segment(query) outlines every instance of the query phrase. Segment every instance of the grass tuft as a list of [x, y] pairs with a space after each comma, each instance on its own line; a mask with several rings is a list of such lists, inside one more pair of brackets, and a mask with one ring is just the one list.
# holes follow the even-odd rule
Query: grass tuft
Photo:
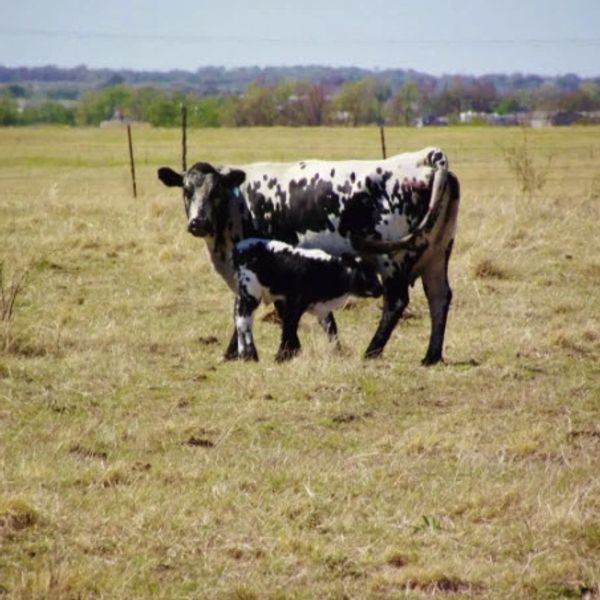
[[483, 258], [476, 263], [473, 268], [473, 275], [478, 278], [483, 279], [496, 279], [500, 280], [507, 279], [508, 277], [507, 271], [496, 263], [493, 259]]

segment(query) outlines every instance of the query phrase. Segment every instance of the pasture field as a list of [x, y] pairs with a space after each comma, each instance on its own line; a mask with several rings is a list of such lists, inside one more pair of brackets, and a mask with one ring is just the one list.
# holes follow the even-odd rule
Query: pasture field
[[[125, 131], [92, 129], [0, 129], [0, 253], [3, 293], [0, 338], [0, 599], [17, 599], [375, 599], [406, 598], [550, 599], [600, 598], [600, 128], [529, 130], [526, 156], [541, 173], [552, 158], [544, 188], [523, 194], [505, 159], [524, 139], [521, 129], [387, 129], [388, 153], [440, 144], [461, 181], [462, 205], [450, 275], [454, 293], [445, 349], [446, 365], [420, 367], [429, 335], [429, 315], [420, 282], [414, 287], [410, 306], [379, 361], [361, 358], [378, 322], [379, 301], [355, 301], [338, 315], [343, 350], [335, 352], [313, 318], [301, 324], [302, 356], [280, 367], [273, 362], [280, 331], [259, 312], [255, 329], [260, 364], [224, 363], [220, 358], [232, 327], [232, 296], [208, 264], [202, 242], [186, 233], [180, 191], [164, 188], [156, 178], [157, 166], [179, 164], [179, 131], [137, 127], [133, 129], [139, 196], [132, 198]], [[188, 161], [205, 160], [219, 163], [308, 158], [377, 158], [380, 154], [378, 129], [272, 129], [191, 130]], [[11, 311], [11, 289], [20, 284]]]

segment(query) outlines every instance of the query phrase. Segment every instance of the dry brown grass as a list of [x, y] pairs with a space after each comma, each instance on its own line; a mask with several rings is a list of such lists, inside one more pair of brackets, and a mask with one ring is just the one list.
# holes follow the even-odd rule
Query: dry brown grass
[[[390, 152], [437, 143], [445, 148], [462, 184], [463, 197], [456, 251], [450, 270], [456, 299], [449, 320], [445, 367], [420, 368], [428, 337], [427, 307], [419, 285], [413, 290], [410, 317], [399, 325], [382, 360], [365, 362], [361, 357], [379, 317], [377, 302], [360, 301], [338, 315], [344, 351], [336, 354], [310, 319], [302, 324], [303, 355], [283, 367], [273, 364], [278, 326], [257, 319], [258, 365], [221, 363], [220, 355], [232, 328], [230, 294], [208, 265], [201, 245], [185, 232], [180, 198], [156, 182], [155, 167], [177, 163], [177, 131], [135, 130], [139, 199], [131, 199], [125, 133], [116, 130], [0, 129], [0, 258], [7, 274], [29, 269], [10, 318], [11, 343], [0, 352], [0, 598], [28, 599], [203, 598], [577, 598], [598, 596], [600, 581], [600, 308], [597, 300], [600, 271], [596, 161], [600, 153], [597, 128], [531, 131], [527, 143], [555, 157], [542, 193], [522, 195], [499, 150], [520, 140], [520, 130], [451, 129], [443, 130], [389, 130], [386, 135]], [[192, 131], [190, 157], [220, 162], [307, 157], [377, 157], [379, 136], [375, 129], [271, 129]]]

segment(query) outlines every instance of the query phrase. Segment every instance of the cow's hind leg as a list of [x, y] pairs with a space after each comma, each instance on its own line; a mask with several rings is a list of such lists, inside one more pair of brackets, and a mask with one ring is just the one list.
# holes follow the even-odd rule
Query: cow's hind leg
[[281, 311], [282, 321], [282, 334], [280, 346], [275, 358], [276, 362], [282, 362], [291, 359], [300, 352], [301, 346], [297, 333], [299, 322], [302, 315], [303, 311], [297, 308], [286, 305]]
[[397, 277], [384, 281], [384, 305], [382, 315], [376, 332], [365, 353], [365, 358], [376, 358], [382, 355], [383, 350], [402, 314], [409, 302], [409, 285], [408, 280], [404, 277], [397, 276]]
[[241, 359], [258, 361], [258, 354], [253, 340], [252, 327], [253, 315], [259, 303], [254, 297], [244, 295], [239, 298], [236, 304], [236, 314], [235, 321], [237, 333], [238, 354]]
[[422, 363], [427, 366], [435, 364], [443, 360], [443, 345], [448, 313], [452, 298], [452, 291], [448, 279], [448, 264], [452, 250], [453, 240], [451, 240], [446, 249], [444, 256], [440, 256], [438, 260], [432, 262], [422, 275], [423, 286], [428, 302], [431, 321], [431, 334], [428, 349]]

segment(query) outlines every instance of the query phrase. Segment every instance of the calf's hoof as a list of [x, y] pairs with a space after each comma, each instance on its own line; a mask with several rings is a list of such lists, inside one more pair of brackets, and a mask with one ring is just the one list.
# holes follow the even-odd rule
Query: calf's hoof
[[289, 361], [300, 353], [300, 348], [287, 348], [285, 349], [280, 349], [277, 353], [274, 360], [278, 363]]
[[258, 362], [259, 360], [258, 354], [257, 354], [256, 350], [251, 350], [249, 351], [243, 352], [240, 356], [241, 359], [245, 361], [253, 361]]
[[235, 351], [231, 351], [227, 350], [224, 354], [223, 356], [223, 360], [226, 361], [233, 361], [239, 359], [240, 357], [238, 354], [237, 350]]

